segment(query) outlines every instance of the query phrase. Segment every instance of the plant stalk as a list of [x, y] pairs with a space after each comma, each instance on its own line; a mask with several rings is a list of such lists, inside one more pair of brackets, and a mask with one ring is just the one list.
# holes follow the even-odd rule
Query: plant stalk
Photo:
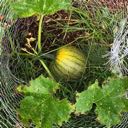
[[[38, 53], [37, 54], [41, 52], [42, 47], [41, 46], [41, 39], [42, 27], [43, 19], [44, 15], [40, 15], [39, 23], [38, 32], [38, 44], [37, 42], [38, 46]], [[51, 77], [54, 81], [54, 77], [52, 75], [50, 71], [46, 65], [43, 60], [39, 59], [39, 60], [46, 71], [48, 73], [49, 77]]]
[[44, 15], [40, 15], [39, 23], [38, 32], [38, 51], [40, 54], [41, 50], [41, 38], [42, 28], [42, 24]]
[[51, 73], [50, 71], [42, 59], [39, 60], [46, 71], [48, 73], [49, 77], [51, 77], [54, 81], [54, 78]]

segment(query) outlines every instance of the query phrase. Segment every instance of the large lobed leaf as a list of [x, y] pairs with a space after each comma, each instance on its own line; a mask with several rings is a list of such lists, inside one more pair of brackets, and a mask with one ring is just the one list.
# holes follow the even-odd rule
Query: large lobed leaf
[[42, 97], [26, 96], [21, 102], [20, 109], [18, 111], [20, 116], [22, 120], [26, 125], [31, 119], [34, 124], [35, 124], [37, 128], [51, 128], [53, 124], [57, 124], [61, 126], [63, 122], [68, 120], [70, 118], [70, 114], [72, 109], [72, 107], [68, 102], [66, 99], [62, 100], [59, 100], [51, 96], [48, 96], [44, 98]]
[[89, 85], [88, 89], [82, 92], [77, 94], [78, 95], [76, 104], [76, 113], [82, 113], [82, 114], [87, 112], [91, 110], [93, 103], [97, 104], [96, 105], [96, 109], [95, 111], [98, 117], [97, 118], [100, 122], [100, 123], [104, 124], [108, 127], [119, 123], [121, 119], [121, 113], [123, 112], [127, 112], [128, 110], [128, 101], [125, 96], [125, 93], [128, 88], [128, 79], [126, 78], [123, 79], [119, 78], [115, 79], [113, 78], [107, 81], [102, 87], [102, 88], [98, 86], [98, 82], [96, 82], [90, 86]]
[[18, 1], [13, 3], [12, 5], [11, 3], [11, 7], [14, 12], [16, 16], [21, 17], [27, 17], [35, 15], [48, 15], [53, 14], [58, 11], [63, 9], [67, 10], [70, 6], [71, 4], [71, 0], [18, 0]]
[[30, 81], [30, 86], [20, 86], [17, 88], [18, 92], [21, 92], [27, 95], [27, 94], [30, 95], [36, 95], [37, 97], [37, 94], [40, 95], [38, 94], [43, 95], [48, 94], [52, 93], [51, 94], [55, 93], [58, 88], [59, 90], [59, 84], [52, 80], [53, 79], [46, 78], [42, 75], [40, 76], [34, 80]]
[[18, 87], [18, 91], [24, 93], [25, 97], [20, 103], [20, 107], [18, 110], [19, 116], [20, 114], [21, 119], [26, 125], [26, 126], [28, 125], [30, 120], [36, 125], [36, 128], [51, 128], [53, 124], [63, 125], [62, 124], [63, 122], [68, 120], [70, 117], [70, 115], [73, 110], [73, 108], [71, 104], [65, 99], [61, 100], [57, 99], [54, 95], [55, 91], [59, 88], [59, 84], [56, 83], [56, 82], [42, 76], [41, 76], [36, 79], [31, 81], [30, 84], [30, 86]]

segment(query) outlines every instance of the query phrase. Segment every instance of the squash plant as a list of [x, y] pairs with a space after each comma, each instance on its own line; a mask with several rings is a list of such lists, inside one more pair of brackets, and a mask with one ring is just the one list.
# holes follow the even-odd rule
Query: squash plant
[[[66, 10], [70, 8], [71, 4], [71, 0], [19, 0], [11, 4], [11, 8], [14, 13], [14, 17], [17, 18], [23, 18], [33, 16], [37, 16], [39, 20], [38, 35], [38, 43], [37, 41], [38, 47], [38, 51], [37, 51], [33, 49], [32, 49], [33, 51], [36, 55], [40, 53], [42, 48], [41, 47], [41, 34], [43, 30], [42, 29], [42, 24], [44, 16], [53, 14], [58, 11], [63, 9]], [[43, 60], [40, 60], [41, 63], [49, 75], [49, 76], [53, 78], [49, 70], [45, 64]]]
[[95, 102], [96, 106], [95, 112], [97, 115], [97, 119], [100, 123], [105, 125], [109, 128], [113, 125], [120, 123], [122, 114], [124, 112], [128, 112], [128, 100], [126, 95], [126, 91], [128, 88], [128, 78], [126, 77], [122, 78], [110, 78], [102, 85], [102, 89], [98, 84], [99, 84], [97, 81], [93, 84], [88, 87], [88, 89], [80, 93], [77, 93], [76, 104], [75, 103], [76, 110], [76, 114], [84, 114], [91, 110], [92, 108], [92, 106]]
[[20, 86], [17, 88], [18, 92], [23, 93], [25, 97], [22, 101], [21, 99], [20, 109], [19, 107], [18, 112], [21, 118], [22, 122], [24, 122], [25, 126], [28, 127], [29, 127], [29, 121], [31, 120], [36, 126], [36, 128], [52, 128], [53, 123], [54, 124], [58, 124], [60, 126], [62, 125], [63, 121], [68, 121], [68, 120], [70, 117], [71, 112], [73, 112], [74, 108], [69, 101], [65, 99], [59, 100], [59, 99], [55, 97], [56, 92], [60, 87], [60, 85], [54, 81], [48, 78], [46, 78], [42, 75], [40, 76], [34, 80], [30, 81], [29, 86]]
[[96, 106], [95, 112], [97, 115], [97, 119], [100, 123], [105, 125], [109, 128], [113, 125], [120, 123], [122, 114], [124, 112], [128, 112], [128, 100], [125, 95], [128, 88], [128, 79], [127, 77], [121, 78], [110, 78], [106, 81], [104, 83], [101, 88], [100, 86], [99, 86], [97, 81], [93, 84], [89, 86], [87, 90], [82, 91], [81, 93], [77, 93], [76, 97], [76, 101], [75, 105], [72, 105], [69, 101], [65, 99], [59, 100], [55, 95], [57, 90], [62, 86], [49, 78], [46, 78], [42, 75], [40, 76], [34, 80], [30, 81], [29, 86], [20, 86], [17, 88], [18, 92], [23, 93], [25, 97], [21, 100], [20, 104], [20, 108], [18, 110], [18, 114], [20, 115], [22, 122], [24, 122], [25, 126], [28, 127], [30, 122], [30, 119], [36, 126], [36, 128], [51, 128], [53, 124], [58, 124], [60, 127], [64, 121], [68, 121], [69, 117], [70, 119], [70, 115], [73, 111], [76, 115], [85, 114], [87, 114], [92, 108], [92, 106], [95, 102]]
[[[20, 114], [21, 120], [25, 123], [28, 128], [29, 124], [28, 123], [30, 119], [36, 126], [36, 128], [51, 128], [53, 124], [55, 124], [62, 125], [63, 121], [67, 121], [68, 120], [73, 109], [72, 105], [66, 99], [60, 100], [55, 97], [54, 94], [59, 87], [59, 84], [52, 80], [54, 79], [51, 73], [42, 59], [39, 60], [47, 72], [48, 74], [52, 79], [41, 76], [38, 78], [30, 82], [30, 86], [29, 87], [25, 86], [23, 89], [20, 85], [18, 88], [18, 92], [24, 93], [25, 97], [21, 102], [18, 112]], [[39, 20], [38, 35], [38, 40], [37, 44], [38, 46], [38, 50], [31, 48], [32, 51], [33, 49], [33, 53], [31, 53], [27, 51], [27, 53], [31, 55], [38, 56], [40, 53], [42, 49], [41, 44], [41, 34], [43, 30], [42, 29], [42, 24], [44, 16], [53, 14], [58, 11], [63, 9], [66, 10], [71, 7], [71, 0], [20, 0], [16, 1], [10, 5], [12, 10], [14, 14], [14, 18], [24, 18], [32, 16], [36, 16]], [[26, 40], [30, 48], [31, 47], [30, 40]]]
[[[128, 102], [125, 96], [125, 93], [128, 88], [128, 78], [113, 78], [109, 79], [106, 83], [102, 85], [102, 88], [98, 86], [98, 82], [95, 83], [89, 86], [88, 89], [80, 93], [77, 93], [77, 96], [75, 105], [73, 105], [66, 99], [59, 100], [57, 96], [56, 98], [56, 91], [61, 88], [60, 87], [61, 85], [56, 82], [55, 81], [46, 65], [45, 64], [43, 60], [40, 60], [41, 63], [46, 70], [49, 75], [52, 79], [48, 78], [46, 78], [42, 75], [37, 78], [34, 80], [30, 81], [29, 86], [20, 86], [17, 88], [18, 92], [23, 93], [25, 97], [21, 100], [20, 104], [20, 108], [18, 109], [18, 113], [20, 116], [22, 121], [25, 123], [26, 127], [29, 127], [29, 121], [33, 122], [36, 126], [36, 128], [51, 128], [53, 124], [56, 124], [61, 126], [64, 121], [68, 121], [72, 112], [75, 112], [75, 114], [85, 114], [89, 111], [91, 110], [93, 104], [95, 103], [96, 105], [96, 109], [95, 111], [97, 115], [97, 120], [98, 118], [99, 122], [109, 127], [116, 124], [120, 122], [121, 114], [123, 112], [127, 112], [128, 110]], [[37, 45], [38, 43], [38, 50], [34, 49], [32, 49], [34, 53], [34, 55], [38, 55], [41, 51], [41, 40], [42, 24], [43, 18], [44, 16], [52, 14], [59, 10], [63, 9], [67, 9], [69, 8], [71, 4], [70, 0], [19, 0], [11, 4], [12, 11], [15, 13], [15, 17], [23, 18], [35, 15], [39, 18], [38, 40]]]

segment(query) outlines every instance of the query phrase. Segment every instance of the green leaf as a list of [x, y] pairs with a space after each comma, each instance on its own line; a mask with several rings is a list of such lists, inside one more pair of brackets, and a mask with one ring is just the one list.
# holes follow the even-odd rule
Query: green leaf
[[30, 81], [30, 86], [20, 86], [16, 89], [20, 92], [26, 94], [33, 95], [37, 95], [38, 94], [39, 95], [48, 94], [52, 93], [51, 94], [55, 92], [56, 92], [57, 89], [59, 89], [59, 84], [52, 80], [53, 79], [47, 78], [46, 78], [42, 75], [40, 76], [34, 80]]
[[104, 124], [108, 127], [112, 126], [113, 125], [118, 124], [121, 120], [121, 113], [123, 112], [127, 112], [128, 110], [128, 101], [125, 96], [125, 93], [128, 88], [128, 79], [126, 78], [115, 78], [117, 79], [111, 78], [113, 79], [109, 79], [106, 83], [105, 82], [101, 89], [98, 85], [98, 82], [96, 82], [90, 86], [89, 85], [88, 89], [78, 94], [77, 101], [75, 105], [76, 107], [76, 113], [82, 113], [82, 114], [87, 112], [91, 109], [94, 102], [96, 105], [96, 109], [95, 111], [98, 117], [97, 118], [100, 122], [100, 123]]
[[51, 128], [53, 124], [57, 124], [61, 126], [63, 122], [68, 120], [70, 117], [71, 112], [74, 110], [72, 105], [66, 99], [60, 100], [55, 97], [55, 93], [58, 88], [59, 88], [59, 84], [52, 80], [41, 75], [42, 76], [40, 76], [34, 80], [30, 81], [30, 86], [26, 86], [22, 87], [23, 86], [18, 87], [17, 91], [24, 93], [24, 98], [20, 103], [20, 107], [18, 110], [19, 115], [22, 121], [28, 126], [30, 121], [32, 121], [36, 126], [36, 128]]
[[61, 126], [63, 121], [68, 121], [69, 117], [70, 119], [70, 114], [72, 111], [72, 107], [68, 102], [66, 99], [62, 100], [59, 100], [51, 96], [48, 96], [44, 98], [40, 97], [26, 96], [21, 102], [20, 109], [18, 111], [23, 122], [27, 123], [31, 120], [32, 120], [34, 124], [35, 124], [37, 128], [51, 128], [53, 124], [57, 124]]
[[25, 125], [29, 124], [29, 121], [32, 120], [35, 125], [37, 125], [38, 128], [41, 124], [41, 121], [40, 121], [42, 117], [41, 114], [43, 110], [41, 106], [41, 102], [44, 102], [42, 101], [46, 99], [43, 98], [41, 99], [33, 97], [34, 96], [28, 96], [24, 98], [20, 103], [20, 108], [18, 110], [19, 116], [20, 114], [21, 119], [24, 123]]
[[91, 110], [92, 106], [92, 105], [95, 101], [95, 95], [99, 94], [100, 87], [98, 86], [98, 82], [97, 81], [89, 87], [87, 91], [83, 91], [82, 93], [77, 93], [77, 98], [78, 96], [76, 104], [76, 111], [77, 113], [81, 113], [84, 114], [86, 112]]
[[63, 9], [67, 10], [71, 5], [71, 0], [18, 0], [18, 1], [11, 4], [11, 7], [14, 12], [16, 16], [21, 17], [27, 17], [35, 15], [48, 15], [53, 14], [58, 11]]

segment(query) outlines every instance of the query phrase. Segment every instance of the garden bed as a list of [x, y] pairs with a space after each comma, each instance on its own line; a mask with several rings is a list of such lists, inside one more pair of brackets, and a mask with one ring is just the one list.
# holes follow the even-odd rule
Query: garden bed
[[[3, 126], [20, 128], [23, 127], [51, 128], [51, 126], [58, 128], [60, 127], [65, 128], [91, 128], [116, 127], [127, 126], [127, 116], [124, 117], [124, 122], [119, 126], [123, 112], [127, 112], [125, 108], [126, 97], [122, 96], [117, 99], [111, 98], [125, 94], [127, 81], [126, 76], [122, 78], [116, 76], [110, 69], [109, 56], [105, 57], [111, 51], [111, 47], [114, 39], [114, 34], [119, 30], [118, 25], [120, 19], [124, 18], [127, 10], [127, 2], [121, 1], [116, 2], [110, 1], [100, 0], [100, 2], [92, 1], [94, 0], [84, 2], [74, 0], [71, 4], [71, 9], [67, 8], [65, 11], [66, 5], [65, 8], [59, 9], [54, 13], [53, 12], [48, 14], [41, 19], [40, 14], [27, 16], [27, 13], [23, 13], [18, 10], [23, 8], [13, 5], [14, 12], [17, 11], [19, 16], [16, 20], [9, 20], [4, 17], [0, 17], [3, 25], [5, 34], [2, 38], [2, 42], [3, 50], [1, 58], [1, 80], [2, 84], [0, 86], [3, 99], [2, 102], [3, 107], [2, 110], [2, 116]], [[64, 57], [69, 59], [64, 61], [67, 67], [65, 68], [61, 62], [60, 65], [54, 64], [56, 62], [59, 49], [64, 46], [71, 48], [68, 52], [70, 53], [68, 57], [62, 54], [61, 59]], [[84, 70], [82, 67], [83, 72], [78, 77], [74, 76], [74, 72], [82, 72], [76, 68], [74, 63], [78, 63], [80, 65], [84, 65]], [[72, 68], [74, 66], [75, 70], [71, 71], [67, 71], [68, 66]], [[49, 102], [42, 103], [41, 99], [44, 99]], [[41, 109], [36, 105], [41, 103]], [[116, 88], [120, 89], [120, 91], [116, 93]], [[42, 82], [43, 89], [39, 86]], [[115, 102], [119, 100], [120, 101], [119, 105]], [[86, 63], [83, 58], [82, 54], [85, 57]], [[111, 87], [114, 90], [111, 94]], [[99, 98], [104, 96], [103, 100]], [[69, 62], [72, 58], [74, 61]], [[62, 77], [66, 75], [66, 79]], [[108, 95], [104, 90], [108, 91]], [[78, 49], [73, 51], [73, 48]], [[85, 105], [90, 104], [90, 107]], [[108, 106], [111, 109], [108, 111]], [[68, 75], [64, 72], [70, 73]], [[84, 100], [80, 101], [82, 97]], [[57, 73], [61, 71], [61, 74]], [[117, 83], [116, 87], [114, 83]], [[102, 106], [100, 111], [100, 105]], [[43, 109], [47, 109], [44, 112]], [[34, 86], [38, 85], [37, 88]], [[93, 97], [95, 100], [92, 101]], [[85, 102], [87, 98], [87, 103]], [[83, 106], [84, 103], [85, 109]], [[35, 11], [39, 11], [32, 9]], [[106, 113], [102, 112], [106, 111]]]

